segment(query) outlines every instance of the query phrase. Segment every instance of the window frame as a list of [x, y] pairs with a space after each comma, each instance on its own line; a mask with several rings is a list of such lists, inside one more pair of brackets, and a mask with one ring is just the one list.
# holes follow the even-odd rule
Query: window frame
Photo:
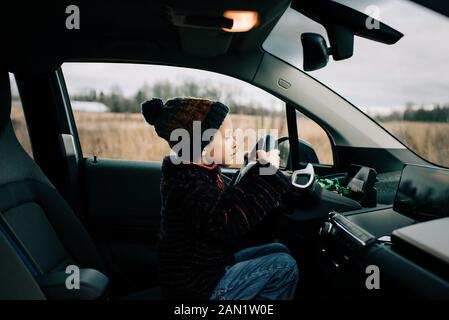
[[[300, 133], [301, 127], [298, 128], [298, 123], [296, 120], [296, 113], [298, 112], [305, 116], [315, 123], [321, 128], [328, 138], [331, 149], [332, 155], [332, 164], [313, 163], [312, 165], [319, 168], [324, 169], [330, 169], [337, 168], [339, 163], [338, 161], [337, 150], [336, 145], [331, 135], [324, 125], [321, 124], [319, 119], [318, 119], [308, 112], [305, 109], [288, 102], [286, 102], [287, 123], [289, 136], [290, 149], [293, 145], [293, 151], [291, 163], [293, 170], [299, 169], [306, 166], [307, 163], [301, 162], [301, 157], [299, 151], [299, 147], [298, 142], [300, 138]], [[294, 165], [295, 160], [297, 161], [296, 165]], [[294, 132], [292, 137], [291, 132]], [[296, 140], [293, 138], [296, 137]], [[287, 114], [292, 113], [289, 115]]]

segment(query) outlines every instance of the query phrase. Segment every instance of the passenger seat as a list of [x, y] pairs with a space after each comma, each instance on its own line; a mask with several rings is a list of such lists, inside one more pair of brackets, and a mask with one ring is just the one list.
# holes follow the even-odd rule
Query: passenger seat
[[[44, 297], [54, 299], [97, 298], [91, 291], [87, 296], [76, 296], [76, 292], [66, 295], [65, 288], [61, 291], [49, 291], [42, 287], [54, 285], [62, 276], [67, 277], [65, 273], [67, 265], [75, 265], [82, 269], [81, 283], [93, 281], [95, 285], [104, 286], [107, 282], [103, 262], [91, 238], [73, 211], [34, 161], [24, 150], [16, 138], [10, 118], [11, 99], [9, 75], [6, 71], [0, 73], [0, 276], [0, 299], [39, 299]], [[150, 289], [147, 294], [140, 294], [140, 298], [158, 299], [158, 289]], [[17, 279], [17, 288], [11, 279]], [[10, 281], [5, 280], [6, 273]], [[12, 253], [16, 258], [11, 258]]]

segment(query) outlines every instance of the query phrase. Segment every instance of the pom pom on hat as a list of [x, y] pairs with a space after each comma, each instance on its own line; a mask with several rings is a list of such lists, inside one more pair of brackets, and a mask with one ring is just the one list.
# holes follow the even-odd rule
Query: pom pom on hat
[[162, 100], [158, 98], [153, 98], [153, 99], [146, 101], [145, 102], [141, 104], [142, 113], [145, 119], [150, 125], [154, 125], [162, 111], [164, 104]]

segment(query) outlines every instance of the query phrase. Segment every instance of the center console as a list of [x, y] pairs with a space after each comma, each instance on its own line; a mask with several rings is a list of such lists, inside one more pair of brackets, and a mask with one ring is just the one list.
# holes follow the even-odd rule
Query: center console
[[[347, 173], [323, 177], [316, 177], [314, 171], [312, 164], [308, 164], [306, 168], [293, 172], [291, 176], [292, 188], [284, 201], [294, 210], [289, 215], [289, 219], [296, 221], [307, 221], [323, 219], [327, 217], [328, 213], [332, 210], [343, 212], [358, 210], [365, 208], [372, 208], [377, 206], [377, 194], [375, 186], [377, 174], [375, 170], [367, 167], [352, 165]], [[297, 207], [296, 203], [302, 203]]]

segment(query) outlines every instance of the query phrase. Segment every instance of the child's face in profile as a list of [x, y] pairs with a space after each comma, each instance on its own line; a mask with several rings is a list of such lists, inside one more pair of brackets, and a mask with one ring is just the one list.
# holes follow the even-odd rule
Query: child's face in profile
[[221, 165], [225, 166], [229, 166], [234, 164], [236, 156], [236, 150], [237, 146], [233, 134], [233, 128], [232, 121], [230, 115], [227, 115], [219, 129], [213, 137], [210, 143], [205, 147], [203, 160], [205, 160], [209, 163], [214, 162]]

